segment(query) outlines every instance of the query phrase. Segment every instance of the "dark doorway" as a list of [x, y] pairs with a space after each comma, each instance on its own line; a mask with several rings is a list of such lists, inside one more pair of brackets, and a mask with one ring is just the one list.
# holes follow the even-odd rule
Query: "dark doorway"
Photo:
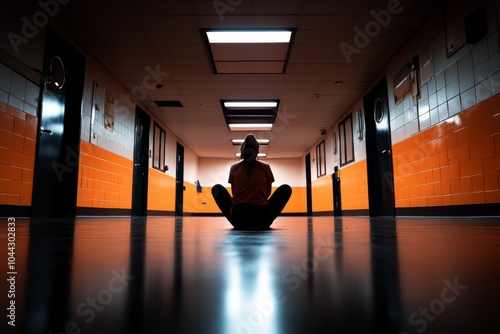
[[392, 151], [390, 125], [388, 103], [388, 96], [386, 79], [384, 76], [363, 99], [365, 113], [366, 133], [367, 169], [368, 181], [369, 205], [369, 213], [371, 217], [388, 216], [394, 216], [395, 212], [394, 185], [392, 157]]
[[183, 193], [185, 189], [184, 184], [184, 147], [179, 143], [177, 143], [176, 160], [176, 189], [175, 212], [175, 216], [183, 216]]
[[37, 218], [41, 217], [50, 218], [75, 218], [76, 211], [80, 141], [82, 96], [85, 72], [85, 58], [52, 28], [48, 27], [46, 33], [45, 49], [43, 67], [43, 85], [41, 89], [41, 99], [39, 115], [39, 131], [34, 170], [32, 206], [32, 217]]
[[149, 154], [148, 156], [149, 146], [150, 116], [140, 108], [136, 106], [134, 145], [134, 161], [133, 178], [132, 201], [132, 211], [131, 213], [133, 217], [146, 217], [147, 215], [148, 175], [149, 165]]
[[311, 162], [310, 153], [308, 153], [305, 157], [306, 180], [306, 204], [307, 216], [312, 216], [312, 199], [311, 178]]

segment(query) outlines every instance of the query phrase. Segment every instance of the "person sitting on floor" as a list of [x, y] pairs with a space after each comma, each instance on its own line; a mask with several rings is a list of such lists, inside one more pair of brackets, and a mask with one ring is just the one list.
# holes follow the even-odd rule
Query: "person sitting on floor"
[[217, 184], [212, 187], [212, 194], [220, 210], [232, 225], [237, 229], [266, 229], [270, 227], [273, 222], [282, 211], [290, 198], [292, 191], [290, 185], [284, 184], [277, 188], [271, 197], [272, 184], [275, 180], [273, 174], [269, 165], [257, 160], [257, 156], [259, 151], [259, 144], [253, 135], [248, 135], [241, 146], [241, 161], [231, 166], [228, 181], [231, 185], [232, 193], [232, 197], [224, 186]]

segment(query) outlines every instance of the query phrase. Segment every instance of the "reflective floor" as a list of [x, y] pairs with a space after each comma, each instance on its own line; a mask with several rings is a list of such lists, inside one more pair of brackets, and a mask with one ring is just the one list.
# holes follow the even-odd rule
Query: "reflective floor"
[[[1, 333], [57, 334], [64, 333], [204, 333], [213, 334], [378, 333], [500, 333], [500, 219], [427, 219], [399, 218], [391, 220], [350, 217], [279, 217], [271, 230], [262, 232], [234, 231], [222, 217], [153, 217], [148, 219], [112, 218], [79, 218], [74, 221], [15, 220], [15, 267], [8, 268], [8, 223], [6, 218], [0, 222], [1, 268]], [[6, 309], [15, 301], [15, 327], [8, 324], [12, 319], [12, 310]]]

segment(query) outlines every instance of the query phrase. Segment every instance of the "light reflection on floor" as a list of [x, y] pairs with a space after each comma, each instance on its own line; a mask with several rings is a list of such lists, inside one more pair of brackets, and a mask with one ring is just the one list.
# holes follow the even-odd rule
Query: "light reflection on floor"
[[[16, 220], [16, 328], [8, 326], [3, 314], [2, 333], [207, 333], [211, 334], [378, 333], [500, 333], [497, 319], [500, 313], [500, 219], [424, 219], [400, 218], [390, 220], [361, 217], [279, 217], [270, 231], [256, 232], [234, 231], [222, 217], [152, 217], [147, 219], [113, 218], [79, 218], [73, 221]], [[7, 264], [7, 220], [0, 224], [1, 263]], [[0, 281], [2, 305], [7, 305], [7, 280]]]

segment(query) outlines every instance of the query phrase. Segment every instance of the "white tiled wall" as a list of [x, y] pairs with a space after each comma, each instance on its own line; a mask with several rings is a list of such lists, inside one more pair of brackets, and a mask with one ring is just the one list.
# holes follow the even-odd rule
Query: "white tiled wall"
[[[407, 96], [402, 103], [395, 105], [391, 92], [392, 78], [395, 69], [400, 68], [406, 56], [417, 54], [424, 46], [411, 41], [402, 53], [395, 58], [388, 67], [387, 75], [389, 83], [389, 91], [392, 145], [449, 118], [483, 101], [500, 92], [500, 64], [499, 39], [497, 25], [497, 18], [493, 15], [494, 11], [489, 11], [488, 18], [488, 34], [478, 43], [474, 45], [466, 45], [452, 56], [448, 58], [446, 54], [446, 40], [445, 31], [441, 29], [427, 42], [431, 44], [434, 76], [427, 82], [423, 82], [421, 86], [421, 97], [417, 100]], [[438, 28], [424, 28], [421, 33], [432, 35], [428, 32]], [[425, 41], [424, 37], [418, 37], [419, 40]], [[437, 25], [431, 20], [430, 24]]]
[[[446, 37], [443, 29], [442, 14], [438, 13], [428, 21], [426, 26], [422, 27], [418, 34], [394, 57], [387, 67], [386, 72], [388, 83], [390, 121], [392, 140], [393, 145], [448, 118], [453, 116], [500, 92], [500, 60], [498, 27], [494, 1], [488, 1], [488, 34], [478, 43], [474, 45], [466, 45], [452, 56], [448, 58], [446, 54]], [[396, 105], [394, 101], [392, 82], [394, 74], [415, 55], [420, 53], [427, 44], [431, 45], [433, 68], [433, 75], [429, 82], [422, 82], [420, 98], [416, 100], [411, 97], [407, 97], [400, 103]], [[356, 136], [356, 132], [354, 127], [354, 138], [355, 162], [366, 159], [365, 139], [359, 140]], [[331, 155], [327, 153], [327, 173], [331, 172], [334, 166], [339, 165], [339, 154]], [[363, 109], [363, 102], [361, 97], [349, 111], [353, 116], [353, 125], [356, 124], [356, 110]], [[331, 128], [326, 136], [326, 148], [328, 153], [332, 149]], [[309, 151], [313, 157], [317, 142]], [[332, 128], [338, 130], [338, 122]], [[495, 0], [498, 4], [500, 13], [500, 0]], [[314, 180], [317, 173], [312, 172]]]
[[39, 86], [28, 80], [0, 62], [0, 101], [34, 116], [37, 116], [37, 109], [40, 89]]
[[[85, 81], [83, 101], [81, 138], [84, 140], [129, 159], [133, 159], [134, 132], [135, 114], [135, 105], [129, 104], [122, 98], [124, 96], [124, 88], [95, 60], [91, 57], [87, 56], [86, 76]], [[106, 91], [118, 100], [114, 114], [114, 131], [108, 131], [104, 126], [104, 102]], [[97, 84], [94, 99], [92, 95], [94, 80]], [[94, 109], [94, 121], [91, 127], [91, 116]]]
[[[326, 170], [326, 175], [333, 174], [335, 165], [341, 169], [340, 164], [340, 156], [339, 123], [342, 122], [350, 113], [352, 117], [353, 133], [352, 131], [354, 151], [354, 160], [351, 164], [361, 161], [366, 159], [366, 153], [365, 132], [364, 123], [363, 100], [361, 96], [353, 105], [348, 112], [343, 115], [333, 126], [328, 129], [326, 135], [319, 140], [312, 146], [308, 152], [315, 161], [311, 161], [311, 174], [312, 180], [317, 179], [316, 164], [316, 146], [324, 140], [325, 144]], [[356, 126], [357, 120], [357, 111], [362, 110], [361, 117], [363, 118], [362, 122], [363, 126], [362, 132], [362, 138], [358, 137]], [[336, 150], [333, 149], [334, 141], [336, 144]], [[336, 140], [333, 140], [333, 134], [335, 134]]]
[[[87, 141], [104, 149], [127, 158], [133, 160], [135, 118], [136, 103], [140, 103], [131, 92], [124, 87], [99, 63], [91, 56], [87, 54], [86, 75], [84, 87], [82, 116], [81, 139]], [[153, 141], [153, 122], [157, 121], [166, 132], [167, 143], [166, 164], [170, 167], [166, 175], [175, 176], [176, 149], [177, 139], [171, 130], [164, 124], [152, 116], [150, 134], [150, 149], [152, 149]], [[104, 100], [106, 90], [116, 99], [114, 118], [114, 131], [108, 131], [104, 126]], [[193, 183], [196, 179], [198, 161], [189, 148], [185, 146], [185, 180]], [[93, 101], [92, 99], [93, 81], [98, 84]], [[97, 102], [99, 110], [95, 109], [94, 121], [91, 127], [91, 116]], [[153, 160], [150, 156], [150, 168]], [[142, 108], [147, 112], [147, 108]]]

